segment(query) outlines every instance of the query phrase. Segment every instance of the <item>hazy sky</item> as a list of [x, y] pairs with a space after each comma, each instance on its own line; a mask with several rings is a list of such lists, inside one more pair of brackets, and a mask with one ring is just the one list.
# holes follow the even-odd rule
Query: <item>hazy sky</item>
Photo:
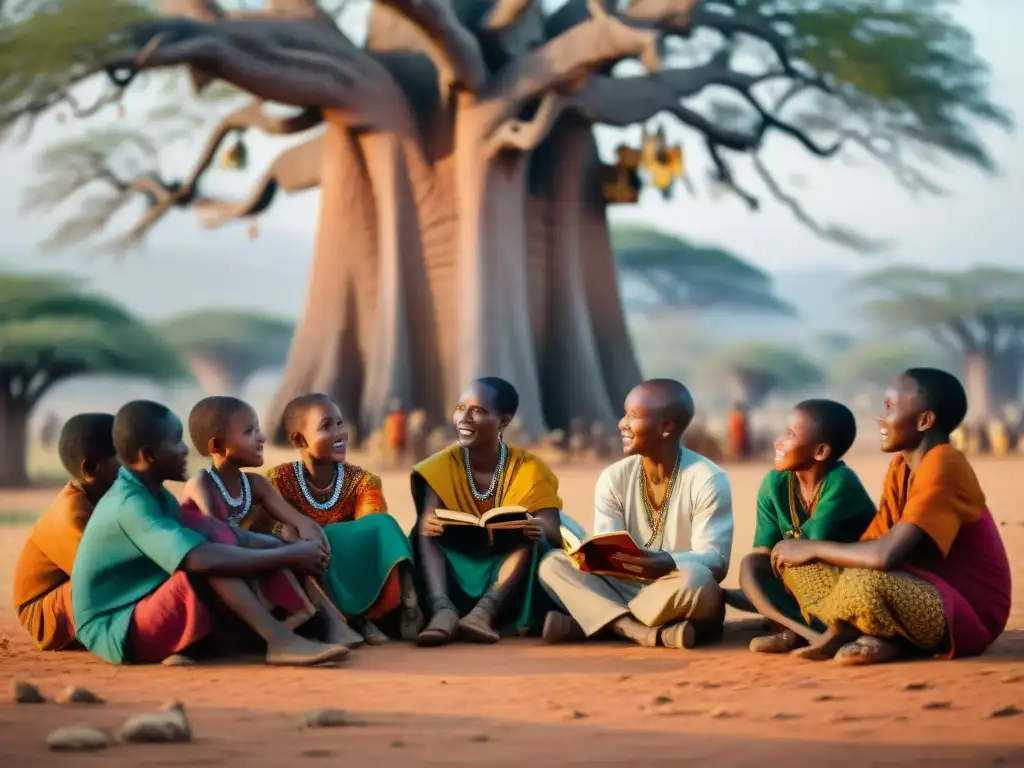
[[[1024, 136], [993, 131], [985, 133], [1001, 171], [997, 178], [951, 164], [936, 177], [954, 193], [946, 198], [913, 198], [900, 188], [883, 167], [867, 161], [854, 168], [839, 161], [817, 161], [784, 137], [772, 140], [764, 156], [782, 181], [795, 187], [810, 210], [823, 220], [839, 221], [895, 241], [895, 247], [884, 255], [865, 258], [819, 240], [797, 224], [787, 210], [766, 199], [762, 212], [752, 215], [738, 199], [693, 199], [682, 191], [669, 203], [649, 191], [636, 206], [615, 208], [613, 220], [637, 220], [700, 242], [718, 243], [773, 272], [817, 267], [854, 269], [891, 259], [924, 262], [949, 268], [981, 262], [1019, 264], [1024, 248], [1020, 210], [1024, 192]], [[248, 241], [242, 223], [211, 234], [199, 227], [193, 215], [185, 211], [167, 216], [151, 234], [146, 252], [134, 254], [121, 264], [84, 259], [81, 251], [47, 257], [35, 255], [35, 245], [59, 219], [57, 213], [28, 217], [18, 211], [25, 186], [33, 180], [33, 156], [49, 143], [85, 130], [81, 123], [58, 124], [53, 118], [41, 121], [28, 144], [0, 148], [0, 169], [6, 182], [0, 190], [0, 226], [4, 232], [0, 263], [6, 268], [74, 270], [148, 315], [220, 300], [233, 304], [263, 303], [280, 311], [298, 309], [310, 256], [316, 216], [316, 192], [281, 199], [260, 220], [261, 238]], [[975, 36], [980, 53], [992, 64], [994, 98], [1024, 120], [1024, 63], [1018, 39], [1021, 0], [962, 0], [959, 15]], [[250, 172], [237, 176], [219, 172], [209, 177], [214, 190], [241, 194], [285, 143], [255, 139]], [[166, 149], [164, 166], [190, 165], [203, 131], [195, 139]], [[684, 146], [691, 146], [690, 167], [699, 174], [705, 162], [695, 134], [683, 133]], [[144, 93], [128, 95], [128, 120], [155, 97]], [[604, 131], [599, 138], [608, 160], [621, 134]], [[94, 125], [117, 119], [112, 108], [91, 121]], [[753, 171], [737, 163], [742, 176], [752, 180]]]

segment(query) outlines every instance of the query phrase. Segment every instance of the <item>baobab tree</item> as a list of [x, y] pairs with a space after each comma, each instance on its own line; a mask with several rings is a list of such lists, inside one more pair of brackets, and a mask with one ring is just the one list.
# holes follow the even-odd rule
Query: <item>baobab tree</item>
[[[825, 159], [850, 141], [886, 163], [909, 188], [936, 190], [901, 152], [907, 145], [941, 150], [985, 167], [990, 163], [967, 118], [1007, 122], [986, 96], [987, 74], [962, 30], [940, 13], [941, 0], [871, 6], [796, 2], [796, 8], [753, 0], [635, 0], [619, 11], [603, 0], [570, 0], [549, 17], [530, 0], [375, 0], [365, 47], [356, 46], [314, 0], [268, 0], [263, 11], [227, 11], [211, 0], [164, 0], [161, 18], [139, 20], [139, 6], [124, 0], [62, 0], [61, 9], [93, 7], [85, 32], [93, 44], [68, 46], [77, 58], [62, 69], [51, 64], [7, 102], [5, 122], [67, 104], [73, 84], [101, 70], [111, 79], [115, 101], [141, 72], [185, 67], [198, 90], [223, 80], [253, 97], [216, 126], [191, 173], [174, 181], [155, 173], [124, 179], [104, 168], [92, 176], [117, 196], [142, 193], [150, 206], [125, 243], [136, 243], [168, 210], [191, 206], [208, 227], [265, 212], [278, 191], [321, 189], [319, 223], [306, 304], [268, 421], [273, 428], [290, 397], [311, 390], [328, 391], [365, 426], [375, 426], [390, 397], [443, 419], [461, 384], [478, 375], [501, 375], [518, 386], [523, 427], [532, 435], [575, 418], [609, 421], [639, 373], [625, 324], [605, 215], [593, 124], [627, 126], [665, 111], [696, 132], [711, 158], [715, 182], [757, 203], [735, 176], [729, 153], [749, 153], [765, 189], [821, 235], [864, 249], [874, 242], [841, 227], [820, 224], [781, 186], [757, 153], [769, 133], [785, 135]], [[203, 195], [201, 181], [228, 136], [249, 130], [293, 136], [316, 128], [320, 132], [275, 159], [249, 198], [236, 203]], [[730, 91], [745, 105], [743, 112], [713, 96], [703, 111], [693, 99], [716, 90]], [[264, 112], [265, 102], [283, 103], [299, 110], [284, 118]], [[626, 61], [643, 65], [631, 75], [616, 68]], [[764, 66], [751, 75], [744, 61]]]

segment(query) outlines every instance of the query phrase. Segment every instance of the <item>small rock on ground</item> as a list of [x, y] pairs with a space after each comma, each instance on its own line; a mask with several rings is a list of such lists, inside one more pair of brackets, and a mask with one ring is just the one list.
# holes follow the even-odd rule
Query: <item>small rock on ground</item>
[[987, 718], [1001, 718], [1017, 716], [1024, 713], [1024, 711], [1015, 705], [1008, 705], [1003, 707], [993, 710], [987, 714]]
[[952, 708], [952, 701], [931, 701], [933, 702], [928, 702], [923, 705], [923, 709], [928, 710], [944, 710]]
[[84, 687], [71, 685], [66, 688], [60, 693], [56, 699], [57, 703], [68, 704], [99, 704], [104, 703], [104, 699]]
[[588, 716], [586, 713], [579, 710], [570, 710], [562, 713], [561, 712], [560, 719], [568, 721], [583, 719]]
[[28, 682], [15, 680], [11, 682], [10, 689], [10, 699], [13, 704], [27, 704], [44, 703], [46, 699], [36, 686]]
[[325, 728], [364, 725], [364, 722], [355, 718], [344, 710], [327, 708], [311, 710], [303, 715], [300, 726], [306, 728]]
[[904, 686], [904, 690], [909, 691], [920, 691], [924, 690], [928, 688], [928, 683], [923, 681], [917, 681], [908, 683]]
[[87, 725], [71, 725], [56, 729], [47, 736], [46, 743], [49, 750], [56, 751], [93, 751], [107, 748], [112, 742], [112, 738], [109, 733], [101, 729]]
[[717, 719], [722, 719], [735, 717], [737, 713], [724, 707], [719, 707], [712, 709], [709, 713], [710, 717]]
[[162, 707], [159, 712], [141, 714], [128, 719], [121, 727], [118, 734], [119, 741], [126, 743], [178, 743], [192, 741], [192, 731], [184, 710], [184, 706], [179, 702], [170, 702]]
[[198, 662], [191, 657], [181, 654], [175, 654], [164, 659], [161, 663], [164, 666], [170, 667], [191, 666], [195, 666]]

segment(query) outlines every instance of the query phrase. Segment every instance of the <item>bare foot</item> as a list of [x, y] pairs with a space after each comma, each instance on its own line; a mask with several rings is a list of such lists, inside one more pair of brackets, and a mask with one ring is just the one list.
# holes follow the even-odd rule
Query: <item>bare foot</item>
[[553, 644], [569, 640], [580, 640], [585, 639], [585, 634], [577, 622], [569, 615], [553, 609], [546, 614], [542, 630], [542, 639], [545, 643]]
[[265, 659], [267, 664], [285, 666], [312, 666], [325, 663], [339, 661], [349, 653], [349, 649], [342, 645], [330, 645], [306, 639], [293, 634], [291, 637], [274, 643], [269, 643]]
[[333, 616], [328, 620], [328, 627], [326, 635], [326, 643], [333, 645], [341, 645], [353, 650], [361, 646], [364, 642], [365, 638], [348, 624], [339, 618]]
[[486, 644], [492, 644], [500, 641], [500, 636], [493, 626], [493, 619], [490, 612], [478, 605], [468, 614], [459, 621], [459, 637], [468, 642]]
[[831, 627], [815, 641], [805, 647], [797, 649], [791, 652], [792, 656], [806, 660], [819, 661], [832, 659], [842, 647], [856, 639], [861, 633], [847, 623], [841, 623]]
[[660, 639], [663, 646], [667, 648], [684, 649], [693, 649], [697, 644], [697, 629], [693, 622], [685, 620], [676, 623], [670, 624], [661, 628], [660, 635]]
[[388, 643], [388, 637], [374, 624], [369, 620], [361, 618], [355, 622], [359, 632], [362, 634], [367, 644], [373, 646], [378, 646]]
[[610, 628], [615, 634], [628, 639], [643, 647], [657, 647], [659, 628], [648, 627], [631, 616], [623, 616], [613, 622]]
[[409, 642], [415, 641], [419, 633], [423, 630], [425, 623], [425, 617], [418, 604], [414, 601], [410, 604], [406, 604], [404, 601], [399, 610], [399, 632], [402, 639]]
[[788, 630], [784, 630], [773, 634], [754, 638], [750, 641], [749, 650], [756, 653], [777, 654], [789, 653], [798, 647], [800, 640], [796, 634]]
[[459, 627], [459, 618], [457, 613], [448, 607], [435, 612], [426, 626], [417, 636], [415, 641], [418, 646], [425, 647], [435, 647], [450, 643]]
[[847, 643], [840, 648], [834, 658], [835, 662], [842, 665], [861, 665], [887, 663], [900, 658], [903, 654], [898, 644], [887, 640], [871, 636], [862, 636], [855, 641]]
[[162, 660], [161, 664], [168, 667], [197, 665], [198, 662], [192, 657], [184, 654], [174, 654]]

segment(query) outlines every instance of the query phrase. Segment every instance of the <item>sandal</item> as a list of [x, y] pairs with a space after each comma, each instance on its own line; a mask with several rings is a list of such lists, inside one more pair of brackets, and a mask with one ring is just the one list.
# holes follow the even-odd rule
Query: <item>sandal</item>
[[902, 654], [897, 644], [876, 637], [864, 636], [853, 642], [848, 643], [842, 646], [835, 655], [834, 660], [838, 665], [852, 666], [887, 663], [900, 658]]
[[459, 616], [453, 604], [446, 598], [439, 598], [434, 601], [433, 614], [423, 630], [416, 635], [415, 640], [416, 644], [421, 647], [436, 647], [446, 645], [454, 639], [459, 627]]

